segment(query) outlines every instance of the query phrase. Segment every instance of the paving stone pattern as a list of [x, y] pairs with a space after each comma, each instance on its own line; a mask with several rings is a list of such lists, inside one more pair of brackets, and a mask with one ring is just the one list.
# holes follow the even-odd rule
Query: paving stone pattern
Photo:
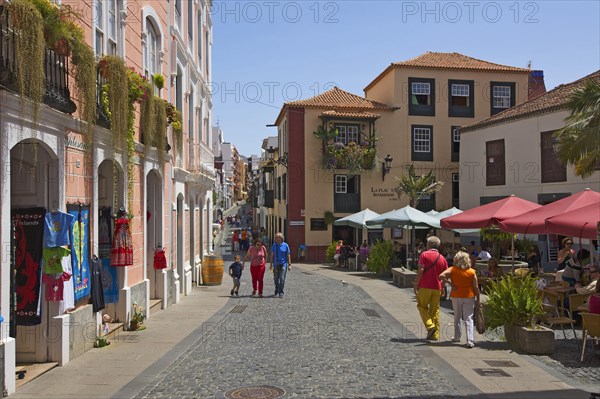
[[[292, 270], [288, 275], [285, 299], [266, 297], [261, 299], [249, 297], [252, 289], [249, 272], [244, 272], [239, 298], [232, 298], [229, 304], [195, 332], [198, 337], [195, 343], [139, 392], [137, 398], [222, 398], [230, 389], [247, 386], [276, 386], [286, 391], [285, 398], [326, 397], [330, 398], [371, 397], [457, 397], [466, 392], [459, 392], [443, 373], [422, 356], [422, 341], [409, 336], [405, 330], [357, 287], [315, 275]], [[273, 294], [272, 276], [268, 271], [265, 275], [265, 294]], [[248, 305], [242, 313], [228, 313], [237, 305]], [[383, 317], [370, 316], [362, 309], [372, 309]], [[231, 283], [225, 276], [225, 284]], [[472, 394], [478, 394], [474, 387]]]

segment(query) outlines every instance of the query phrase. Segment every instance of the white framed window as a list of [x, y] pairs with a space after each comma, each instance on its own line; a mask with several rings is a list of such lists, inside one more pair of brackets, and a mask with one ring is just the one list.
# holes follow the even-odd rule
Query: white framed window
[[467, 84], [452, 84], [451, 88], [451, 92], [452, 96], [456, 96], [467, 97], [469, 96], [469, 85]]
[[155, 75], [158, 71], [158, 67], [159, 63], [158, 58], [159, 48], [159, 44], [158, 40], [159, 36], [151, 20], [148, 17], [146, 20], [146, 36], [145, 59], [145, 74], [147, 77], [151, 77]]
[[431, 152], [431, 130], [428, 128], [414, 128], [413, 133], [413, 147], [414, 145], [413, 151], [416, 153], [427, 153]]
[[335, 142], [342, 143], [346, 145], [352, 142], [359, 143], [359, 125], [335, 125], [335, 127], [338, 131], [338, 134], [335, 139]]
[[346, 126], [336, 126], [336, 128], [338, 131], [338, 133], [335, 140], [337, 143], [341, 143], [346, 144], [347, 142], [347, 137]]
[[94, 4], [94, 38], [95, 42], [94, 47], [97, 58], [106, 55], [119, 55], [119, 51], [123, 35], [121, 25], [119, 20], [122, 8], [122, 0], [96, 0]]
[[412, 85], [412, 94], [415, 95], [430, 95], [430, 84], [425, 82], [413, 82]]
[[191, 50], [193, 47], [193, 22], [194, 18], [193, 7], [193, 1], [188, 1], [188, 8], [187, 12], [188, 14], [187, 18], [188, 42], [188, 48]]
[[202, 36], [202, 14], [201, 7], [199, 7], [199, 9], [197, 19], [198, 20], [197, 27], [197, 53], [198, 61], [197, 63], [198, 67], [202, 69]]
[[493, 99], [493, 108], [509, 108], [511, 104], [511, 86], [493, 86], [493, 93], [492, 91]]
[[347, 129], [347, 137], [348, 143], [353, 142], [358, 143], [359, 141], [359, 131], [358, 126], [348, 126]]
[[343, 193], [347, 193], [347, 176], [345, 175], [335, 175], [335, 192], [336, 194]]
[[454, 143], [459, 143], [460, 141], [460, 135], [459, 128], [457, 127], [453, 127], [452, 130], [452, 139]]
[[180, 0], [175, 0], [175, 18], [176, 26], [179, 30], [181, 33], [182, 29], [182, 1]]

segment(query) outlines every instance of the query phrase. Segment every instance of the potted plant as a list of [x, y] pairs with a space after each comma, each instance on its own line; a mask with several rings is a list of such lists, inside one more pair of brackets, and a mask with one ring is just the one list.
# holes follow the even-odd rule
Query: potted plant
[[484, 311], [487, 329], [491, 330], [500, 327], [504, 327], [505, 337], [510, 345], [528, 353], [543, 354], [553, 353], [554, 347], [554, 331], [535, 323], [544, 312], [541, 299], [535, 281], [531, 276], [521, 277], [516, 277], [512, 275], [508, 275], [497, 281], [490, 281], [488, 292], [489, 297], [484, 306]]
[[389, 241], [379, 241], [373, 244], [369, 252], [369, 256], [366, 264], [368, 271], [376, 273], [379, 276], [389, 276], [391, 271], [391, 264], [395, 257], [393, 243]]
[[146, 318], [146, 315], [144, 311], [144, 308], [140, 307], [135, 303], [133, 305], [133, 311], [131, 319], [129, 325], [129, 330], [132, 331], [143, 329], [142, 328], [143, 323]]

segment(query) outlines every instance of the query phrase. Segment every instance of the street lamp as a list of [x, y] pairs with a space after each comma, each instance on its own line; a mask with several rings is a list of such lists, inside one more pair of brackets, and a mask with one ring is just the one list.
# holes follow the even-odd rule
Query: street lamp
[[266, 150], [267, 152], [267, 160], [272, 161], [277, 164], [287, 167], [288, 157], [287, 152], [283, 154], [284, 155], [278, 158], [279, 159], [274, 159], [274, 155], [275, 149], [271, 146]]
[[393, 159], [389, 154], [388, 154], [382, 163], [382, 181], [385, 181], [385, 175], [389, 173], [391, 171], [391, 167]]

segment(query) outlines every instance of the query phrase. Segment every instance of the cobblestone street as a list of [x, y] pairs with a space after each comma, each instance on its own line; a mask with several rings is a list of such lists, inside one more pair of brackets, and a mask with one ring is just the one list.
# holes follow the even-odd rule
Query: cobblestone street
[[[389, 396], [418, 397], [451, 397], [477, 394], [478, 390], [468, 384], [460, 384], [462, 390], [467, 385], [467, 392], [457, 389], [452, 382], [463, 378], [451, 372], [424, 344], [406, 331], [359, 288], [296, 269], [288, 274], [285, 299], [267, 297], [260, 299], [247, 296], [252, 290], [249, 273], [245, 272], [239, 299], [231, 299], [226, 307], [193, 333], [197, 340], [188, 348], [179, 348], [181, 353], [172, 364], [154, 378], [136, 397], [143, 398], [222, 397], [229, 389], [247, 386], [275, 386], [287, 392], [286, 397], [385, 397]], [[274, 291], [271, 277], [268, 272], [265, 277], [266, 293]]]

